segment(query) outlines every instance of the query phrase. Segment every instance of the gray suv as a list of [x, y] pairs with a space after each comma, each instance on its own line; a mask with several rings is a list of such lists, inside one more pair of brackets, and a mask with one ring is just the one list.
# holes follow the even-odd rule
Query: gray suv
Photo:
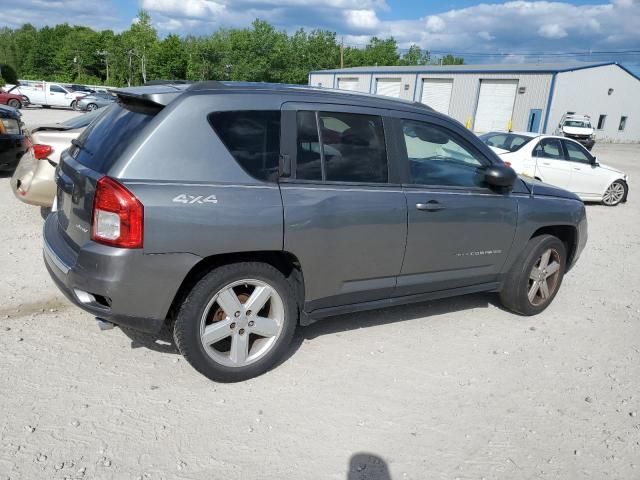
[[484, 143], [457, 122], [421, 104], [339, 91], [280, 85], [204, 82], [190, 85], [159, 85], [120, 90], [116, 105], [104, 112], [63, 154], [56, 172], [57, 202], [44, 227], [44, 259], [52, 278], [71, 301], [105, 322], [151, 332], [170, 326], [178, 349], [199, 372], [216, 381], [238, 381], [264, 373], [284, 357], [298, 324], [306, 325], [322, 317], [477, 292], [498, 292], [507, 309], [528, 316], [544, 311], [557, 293], [565, 273], [575, 264], [588, 238], [584, 205], [572, 192], [518, 178]]

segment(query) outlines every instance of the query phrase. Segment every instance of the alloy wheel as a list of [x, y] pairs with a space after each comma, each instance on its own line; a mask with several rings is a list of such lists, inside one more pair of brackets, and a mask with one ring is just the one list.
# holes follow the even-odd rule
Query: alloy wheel
[[539, 306], [548, 302], [553, 296], [558, 286], [560, 277], [560, 254], [554, 249], [547, 249], [538, 259], [534, 265], [530, 273], [528, 285], [528, 298], [530, 303], [535, 306]]
[[612, 206], [616, 205], [621, 202], [624, 196], [625, 189], [623, 184], [619, 182], [613, 182], [607, 189], [603, 197], [603, 202], [605, 205]]
[[283, 300], [274, 288], [265, 282], [255, 279], [244, 279], [232, 283], [219, 290], [211, 299], [205, 309], [200, 321], [200, 339], [206, 353], [214, 362], [231, 367], [244, 367], [262, 358], [272, 349], [283, 330], [285, 309]]

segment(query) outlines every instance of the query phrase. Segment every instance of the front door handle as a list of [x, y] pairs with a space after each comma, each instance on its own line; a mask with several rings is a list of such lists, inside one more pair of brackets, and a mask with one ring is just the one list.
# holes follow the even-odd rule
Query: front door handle
[[431, 200], [426, 203], [417, 203], [415, 207], [419, 210], [428, 211], [437, 211], [441, 210], [445, 208], [442, 204], [437, 201], [433, 200]]

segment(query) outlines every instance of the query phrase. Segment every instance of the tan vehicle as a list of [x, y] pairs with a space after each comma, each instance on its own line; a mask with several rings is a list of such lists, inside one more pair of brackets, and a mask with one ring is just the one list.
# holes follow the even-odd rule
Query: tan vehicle
[[54, 177], [55, 169], [59, 161], [61, 153], [71, 145], [71, 141], [79, 136], [90, 123], [107, 109], [97, 111], [77, 116], [63, 122], [47, 125], [41, 125], [30, 129], [29, 135], [30, 147], [22, 157], [11, 179], [11, 188], [18, 199], [26, 203], [47, 208], [52, 206], [56, 191]]

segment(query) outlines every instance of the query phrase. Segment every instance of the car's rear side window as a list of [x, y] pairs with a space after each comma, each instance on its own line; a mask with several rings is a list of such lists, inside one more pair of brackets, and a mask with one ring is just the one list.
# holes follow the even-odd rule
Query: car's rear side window
[[88, 126], [78, 138], [76, 144], [80, 146], [74, 156], [79, 163], [99, 173], [107, 173], [110, 168], [141, 131], [154, 117], [158, 109], [149, 109], [129, 108], [120, 104], [116, 104], [107, 110], [102, 112], [96, 120]]
[[216, 133], [234, 158], [242, 167], [246, 171], [255, 178], [266, 181], [276, 181], [278, 176], [280, 145], [280, 111], [223, 111], [209, 114], [209, 121]]
[[[373, 115], [336, 112], [318, 112], [317, 117], [314, 111], [298, 111], [297, 116], [297, 145], [296, 178], [303, 180], [356, 183], [386, 183], [388, 178], [387, 156], [382, 117]], [[318, 138], [320, 132], [320, 143]]]

